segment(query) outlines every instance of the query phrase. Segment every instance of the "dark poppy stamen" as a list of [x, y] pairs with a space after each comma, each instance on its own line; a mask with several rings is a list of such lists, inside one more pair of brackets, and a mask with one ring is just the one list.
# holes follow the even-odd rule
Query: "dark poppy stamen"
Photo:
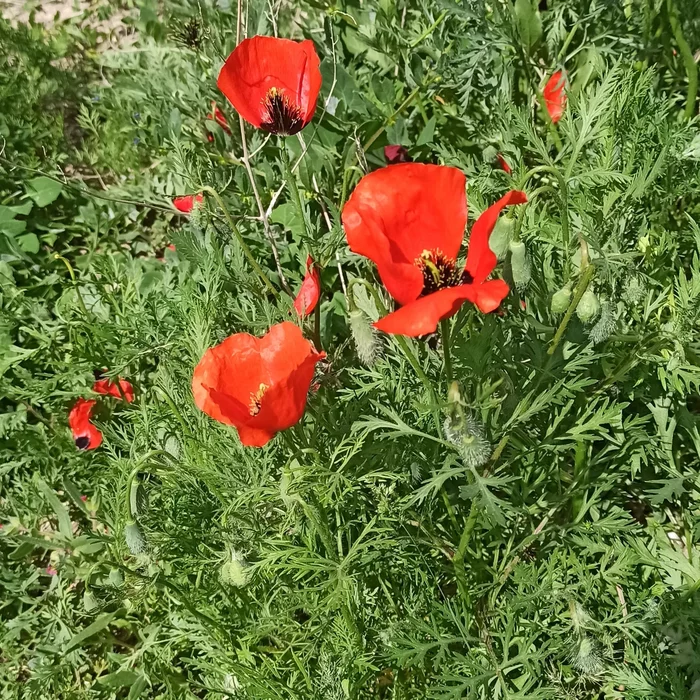
[[462, 281], [462, 275], [457, 269], [456, 264], [456, 260], [450, 258], [443, 254], [439, 249], [429, 251], [425, 250], [415, 262], [423, 274], [424, 284], [421, 296], [427, 295], [442, 289], [459, 285]]
[[471, 273], [469, 273], [466, 269], [462, 272], [461, 279], [461, 284], [469, 284], [473, 283], [474, 279]]
[[303, 128], [304, 124], [300, 108], [293, 103], [287, 95], [281, 92], [276, 88], [271, 88], [266, 95], [262, 102], [263, 110], [263, 115], [260, 127], [271, 133], [286, 136], [296, 134]]
[[87, 449], [88, 446], [90, 441], [88, 437], [84, 436], [80, 436], [75, 439], [75, 446], [82, 450]]

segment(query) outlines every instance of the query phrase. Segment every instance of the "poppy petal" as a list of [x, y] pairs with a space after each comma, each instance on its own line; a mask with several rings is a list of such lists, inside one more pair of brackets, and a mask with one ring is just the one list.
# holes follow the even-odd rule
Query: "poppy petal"
[[557, 123], [563, 115], [567, 101], [565, 72], [559, 70], [554, 73], [547, 82], [543, 91], [543, 96], [548, 113], [553, 123]]
[[80, 449], [90, 450], [95, 449], [101, 445], [103, 437], [102, 433], [95, 425], [90, 422], [90, 418], [93, 410], [97, 402], [92, 399], [79, 398], [70, 411], [68, 421], [76, 446]]
[[263, 127], [268, 116], [266, 102], [271, 90], [288, 100], [288, 104], [296, 113], [300, 121], [295, 130], [276, 133], [296, 133], [311, 120], [315, 111], [322, 80], [320, 69], [320, 61], [312, 41], [308, 40], [300, 42], [272, 37], [255, 36], [240, 43], [229, 56], [219, 74], [217, 86], [244, 119], [257, 128]]
[[465, 268], [475, 285], [481, 284], [493, 270], [497, 262], [497, 257], [489, 247], [489, 239], [497, 221], [499, 215], [504, 207], [513, 204], [525, 203], [527, 199], [525, 192], [514, 190], [509, 192], [483, 212], [473, 226], [470, 237], [466, 264]]
[[375, 323], [374, 327], [386, 333], [415, 337], [434, 333], [440, 320], [450, 317], [456, 313], [465, 301], [475, 301], [477, 294], [475, 286], [470, 284], [443, 289], [418, 299], [389, 314]]
[[454, 167], [415, 163], [403, 163], [379, 169], [362, 178], [343, 209], [342, 220], [350, 250], [374, 261], [382, 281], [393, 298], [403, 305], [417, 299], [423, 289], [423, 274], [415, 263], [424, 251], [439, 251], [449, 258], [456, 258], [463, 239], [467, 216], [467, 206], [464, 174]]
[[473, 301], [479, 309], [484, 313], [489, 313], [495, 311], [500, 305], [503, 300], [508, 294], [510, 290], [508, 285], [503, 279], [493, 279], [476, 286], [476, 297]]
[[94, 382], [92, 389], [97, 393], [104, 395], [109, 395], [119, 399], [123, 398], [129, 403], [133, 402], [134, 398], [134, 392], [132, 384], [128, 381], [123, 379], [119, 379], [117, 384], [108, 379], [101, 379]]
[[405, 147], [401, 145], [388, 145], [384, 147], [384, 156], [387, 164], [394, 164], [413, 161]]
[[194, 207], [195, 204], [201, 204], [203, 200], [203, 195], [200, 193], [196, 195], [186, 195], [174, 198], [173, 200], [173, 204], [176, 209], [183, 213], [190, 213]]
[[496, 157], [502, 170], [508, 174], [512, 174], [512, 169], [509, 164], [505, 158], [502, 154], [498, 153]]
[[306, 264], [306, 273], [299, 291], [294, 301], [294, 307], [297, 313], [300, 317], [304, 317], [312, 313], [318, 302], [320, 295], [320, 272], [309, 255]]

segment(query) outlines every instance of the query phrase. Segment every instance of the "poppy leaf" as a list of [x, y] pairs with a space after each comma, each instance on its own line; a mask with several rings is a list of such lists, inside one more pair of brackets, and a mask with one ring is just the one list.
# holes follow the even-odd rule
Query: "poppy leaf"
[[[16, 239], [19, 246], [24, 252], [35, 254], [39, 252], [40, 246], [40, 242], [35, 233], [29, 233], [20, 236]], [[20, 224], [25, 222], [16, 222]]]
[[302, 237], [304, 231], [304, 227], [295, 206], [289, 202], [285, 202], [274, 209], [270, 216], [270, 220], [274, 223], [278, 224], [290, 232], [296, 238]]
[[38, 207], [44, 207], [50, 204], [57, 199], [63, 189], [63, 185], [59, 182], [53, 179], [44, 176], [40, 176], [30, 180], [25, 183], [27, 194], [35, 202]]
[[64, 649], [64, 654], [82, 645], [84, 641], [106, 628], [111, 622], [116, 613], [105, 613], [101, 615], [93, 622], [71, 638]]
[[427, 144], [433, 141], [434, 134], [436, 125], [436, 119], [433, 115], [428, 121], [423, 128], [416, 142], [417, 147], [418, 146]]
[[518, 29], [522, 43], [530, 52], [542, 36], [542, 24], [540, 14], [535, 3], [531, 0], [516, 0], [514, 8]]

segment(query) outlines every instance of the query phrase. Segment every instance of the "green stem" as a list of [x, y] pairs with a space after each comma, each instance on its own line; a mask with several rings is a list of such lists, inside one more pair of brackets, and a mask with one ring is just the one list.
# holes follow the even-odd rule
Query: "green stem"
[[75, 289], [81, 307], [86, 318], [89, 316], [88, 311], [85, 304], [81, 293], [79, 288], [77, 284], [77, 280], [72, 266], [68, 260], [62, 256], [57, 253], [54, 256], [55, 259], [60, 260], [64, 263], [67, 268]]
[[448, 319], [444, 319], [440, 321], [440, 331], [442, 340], [445, 374], [448, 388], [453, 379], [453, 369], [450, 348], [450, 332]]
[[321, 306], [320, 301], [315, 305], [314, 314], [313, 341], [317, 351], [321, 352], [322, 350], [321, 336], [320, 332], [321, 318]]
[[466, 579], [466, 574], [464, 564], [464, 559], [472, 533], [474, 529], [478, 515], [478, 503], [476, 499], [473, 499], [468, 517], [461, 535], [457, 550], [453, 558], [453, 562], [460, 592], [468, 605], [471, 599], [467, 586]]
[[284, 137], [282, 137], [279, 144], [279, 148], [283, 170], [283, 176], [289, 188], [294, 206], [301, 221], [304, 239], [308, 237], [307, 223], [305, 213], [295, 175], [292, 170], [287, 149], [285, 144]]
[[553, 338], [550, 346], [547, 352], [548, 355], [552, 356], [562, 339], [568, 325], [582, 297], [594, 276], [595, 272], [595, 268], [592, 264], [588, 264], [583, 273], [577, 286], [573, 297], [564, 317], [561, 322]]
[[232, 218], [219, 193], [213, 188], [209, 186], [203, 186], [201, 191], [208, 192], [214, 198], [221, 209], [229, 226], [249, 263], [263, 283], [277, 300], [279, 298], [279, 294], [256, 260], [238, 228]]
[[439, 16], [431, 26], [427, 29], [415, 40], [409, 45], [411, 49], [415, 48], [424, 40], [432, 34], [435, 30], [442, 22], [448, 14], [447, 10], [444, 10]]
[[683, 60], [688, 80], [688, 91], [684, 115], [684, 120], [690, 120], [694, 114], [698, 88], [698, 68], [692, 51], [683, 34], [681, 24], [673, 0], [667, 0], [667, 8], [669, 23], [680, 51], [681, 56]]

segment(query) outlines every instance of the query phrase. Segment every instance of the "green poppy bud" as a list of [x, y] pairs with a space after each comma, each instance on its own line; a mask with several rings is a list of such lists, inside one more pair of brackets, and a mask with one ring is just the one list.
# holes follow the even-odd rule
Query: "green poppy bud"
[[509, 245], [511, 256], [511, 269], [513, 281], [518, 290], [522, 290], [527, 287], [531, 279], [531, 274], [530, 263], [526, 252], [525, 243], [522, 241], [511, 241]]
[[624, 302], [631, 306], [635, 305], [639, 302], [644, 299], [646, 293], [642, 279], [636, 275], [631, 277], [626, 282], [622, 294], [622, 298]]
[[596, 323], [589, 332], [589, 337], [594, 344], [598, 344], [606, 340], [615, 330], [617, 326], [617, 321], [614, 315], [612, 305], [606, 301], [601, 304], [600, 317]]
[[118, 588], [122, 586], [124, 582], [123, 576], [120, 570], [116, 568], [111, 568], [108, 578], [109, 585], [115, 588]]
[[146, 541], [138, 524], [134, 521], [130, 521], [125, 527], [124, 534], [126, 544], [132, 555], [139, 555], [145, 553], [147, 549]]
[[247, 565], [244, 558], [239, 554], [234, 552], [231, 560], [224, 563], [221, 567], [219, 573], [220, 579], [223, 584], [241, 588], [246, 586], [248, 582], [248, 578]]
[[370, 324], [366, 315], [358, 308], [349, 312], [349, 323], [357, 354], [361, 362], [367, 367], [371, 367], [377, 359], [379, 348], [379, 343], [376, 332]]
[[515, 222], [513, 218], [507, 216], [503, 216], [498, 219], [489, 239], [489, 246], [492, 252], [497, 256], [498, 260], [502, 260], [506, 257], [511, 240]]
[[96, 609], [99, 605], [98, 601], [89, 589], [86, 589], [84, 592], [82, 601], [85, 612], [89, 613]]
[[443, 426], [444, 434], [447, 441], [455, 445], [466, 465], [470, 467], [477, 467], [487, 463], [491, 453], [491, 447], [485, 437], [483, 428], [476, 419], [466, 413], [460, 404], [452, 404]]
[[571, 290], [568, 284], [553, 294], [550, 307], [552, 314], [560, 314], [565, 313], [569, 306], [571, 301]]
[[589, 288], [583, 295], [580, 300], [576, 310], [577, 315], [583, 323], [589, 323], [595, 319], [599, 312], [600, 308], [600, 304], [594, 291]]

